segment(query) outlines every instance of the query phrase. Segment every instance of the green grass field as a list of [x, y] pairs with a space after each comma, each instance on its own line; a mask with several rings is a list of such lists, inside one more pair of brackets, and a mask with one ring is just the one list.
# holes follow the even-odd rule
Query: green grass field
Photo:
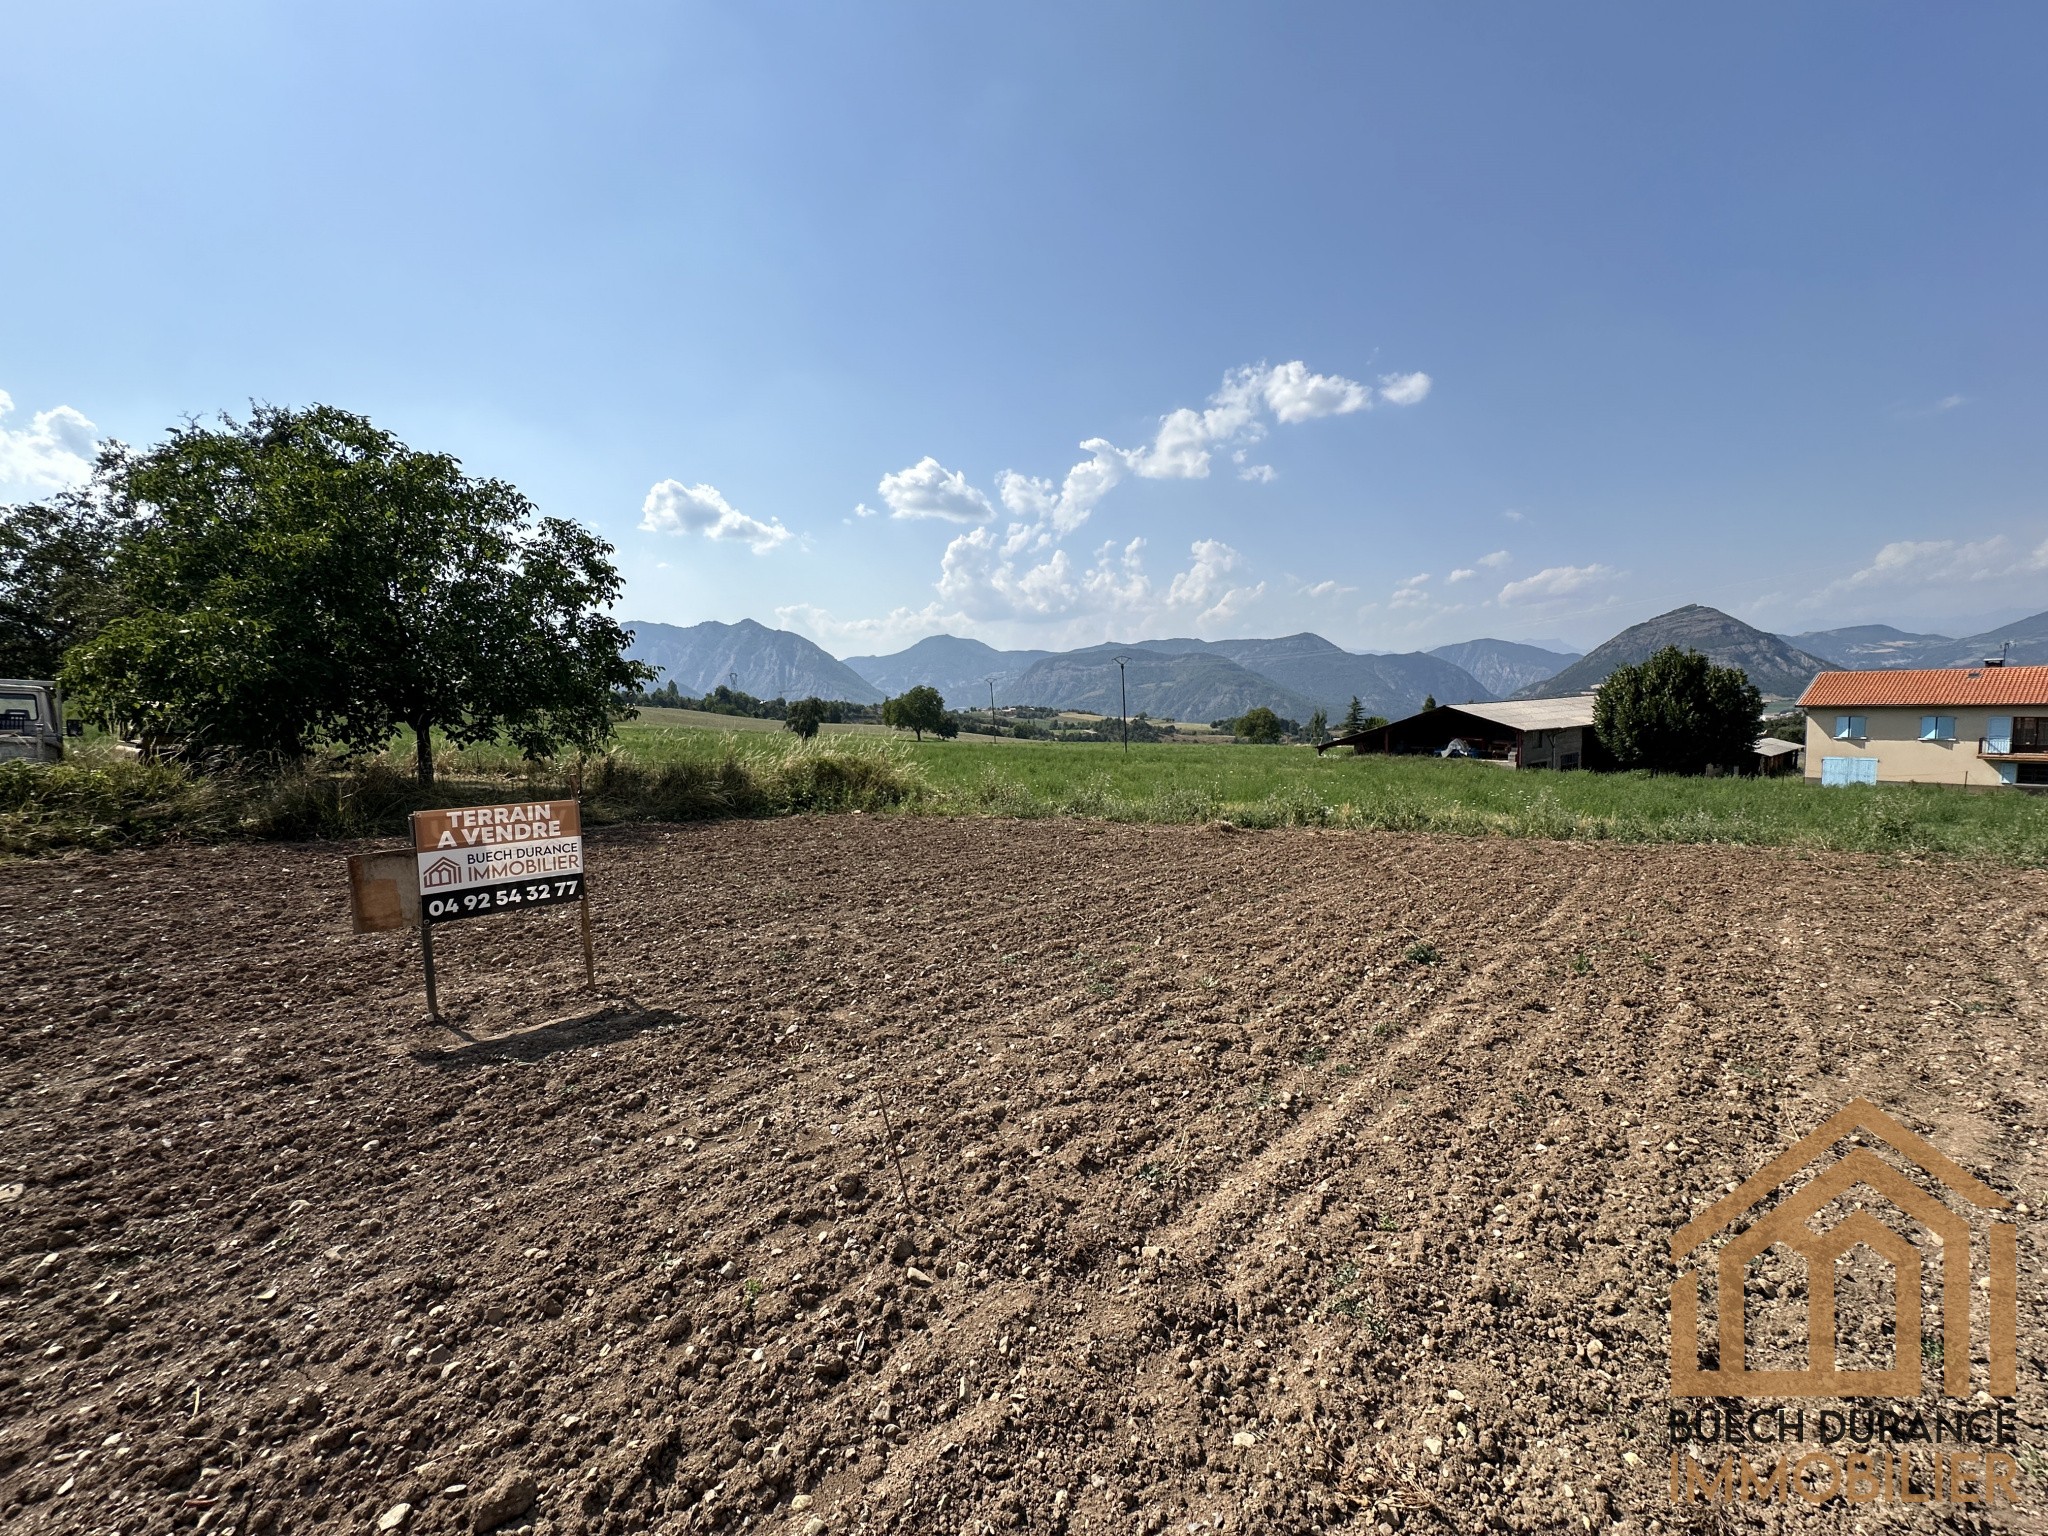
[[441, 782], [424, 791], [410, 781], [411, 741], [400, 740], [386, 757], [345, 773], [312, 770], [267, 781], [193, 777], [174, 767], [146, 767], [91, 748], [54, 771], [0, 764], [0, 855], [135, 845], [171, 838], [381, 836], [402, 830], [405, 812], [420, 806], [580, 793], [592, 822], [843, 812], [1024, 817], [1071, 816], [1137, 822], [1384, 829], [1465, 835], [1786, 846], [1868, 852], [1944, 854], [2024, 867], [2048, 867], [2048, 797], [1903, 784], [1823, 790], [1796, 779], [1692, 779], [1629, 774], [1515, 772], [1478, 762], [1368, 757], [1241, 744], [1168, 745], [1058, 744], [972, 737], [919, 743], [879, 727], [843, 727], [803, 744], [773, 723], [651, 710], [623, 727], [605, 756], [535, 765], [503, 747], [444, 748], [436, 755]]
[[[1120, 821], [1174, 823], [1226, 821], [1242, 827], [1317, 826], [1644, 842], [1692, 842], [1792, 846], [1880, 852], [1939, 852], [2034, 867], [2048, 866], [2048, 798], [1905, 784], [1824, 791], [1797, 779], [1707, 779], [1628, 774], [1515, 772], [1479, 762], [1366, 756], [1244, 744], [1168, 745], [1060, 744], [982, 738], [918, 742], [872, 727], [863, 741], [837, 744], [894, 765], [906, 778], [901, 798], [879, 808], [909, 813], [1035, 817], [1069, 815]], [[650, 719], [623, 727], [614, 755], [642, 768], [708, 776], [740, 765], [764, 776], [796, 745], [786, 731], [694, 731]]]

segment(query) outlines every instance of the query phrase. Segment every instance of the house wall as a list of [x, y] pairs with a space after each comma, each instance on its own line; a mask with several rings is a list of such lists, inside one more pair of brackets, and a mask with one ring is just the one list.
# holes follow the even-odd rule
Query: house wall
[[[2038, 706], [2002, 706], [1996, 710], [1947, 706], [1905, 709], [1868, 707], [1811, 709], [1807, 711], [1804, 773], [1809, 782], [1820, 782], [1825, 758], [1877, 758], [1879, 782], [1914, 782], [1990, 786], [2004, 782], [1996, 766], [1978, 757], [1979, 743], [1992, 716], [2048, 714], [2048, 703]], [[1937, 713], [1956, 717], [1956, 733], [1953, 742], [1924, 742], [1919, 739], [1922, 717]], [[1866, 735], [1860, 740], [1837, 740], [1833, 734], [1838, 714], [1863, 715], [1866, 719]]]
[[1583, 726], [1557, 729], [1527, 731], [1522, 734], [1520, 768], [1558, 768], [1562, 760], [1569, 759], [1572, 767], [1584, 766], [1584, 730]]

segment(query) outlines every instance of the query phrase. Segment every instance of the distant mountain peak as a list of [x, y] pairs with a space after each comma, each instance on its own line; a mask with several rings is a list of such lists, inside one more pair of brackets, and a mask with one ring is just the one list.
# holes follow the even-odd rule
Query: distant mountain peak
[[662, 669], [656, 685], [672, 683], [685, 694], [703, 694], [735, 678], [738, 689], [759, 698], [812, 696], [866, 703], [878, 702], [882, 695], [857, 673], [804, 637], [745, 618], [729, 625], [715, 620], [684, 627], [649, 621], [629, 621], [623, 626], [634, 634], [625, 654]]
[[1553, 676], [1579, 657], [1576, 651], [1549, 650], [1525, 643], [1511, 642], [1488, 637], [1439, 647], [1428, 653], [1463, 668], [1496, 696], [1503, 697]]
[[1818, 672], [1833, 669], [1832, 663], [1710, 606], [1689, 603], [1627, 628], [1553, 676], [1517, 691], [1517, 698], [1553, 698], [1593, 691], [1618, 667], [1640, 663], [1667, 646], [1698, 651], [1719, 665], [1741, 667], [1756, 687], [1767, 696], [1795, 698]]

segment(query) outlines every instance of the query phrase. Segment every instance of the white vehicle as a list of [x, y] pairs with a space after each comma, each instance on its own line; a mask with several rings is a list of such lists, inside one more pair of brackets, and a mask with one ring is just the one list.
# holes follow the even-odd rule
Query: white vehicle
[[54, 681], [0, 679], [0, 760], [58, 761], [62, 757], [64, 734], [61, 690]]

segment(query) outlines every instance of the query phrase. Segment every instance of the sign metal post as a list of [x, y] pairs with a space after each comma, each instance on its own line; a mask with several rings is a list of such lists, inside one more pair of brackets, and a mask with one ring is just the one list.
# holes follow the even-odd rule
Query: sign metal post
[[582, 946], [587, 988], [592, 991], [596, 990], [594, 963], [594, 953], [587, 886], [579, 897], [579, 911]]
[[430, 1016], [438, 1020], [440, 1016], [437, 998], [437, 983], [433, 950], [432, 927], [423, 917], [420, 923], [420, 932], [427, 1003]]

